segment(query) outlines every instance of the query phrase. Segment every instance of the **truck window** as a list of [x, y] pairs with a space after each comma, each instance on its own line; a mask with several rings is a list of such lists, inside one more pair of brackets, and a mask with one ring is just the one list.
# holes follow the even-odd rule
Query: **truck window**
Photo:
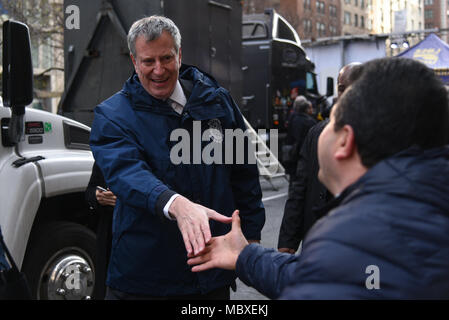
[[267, 29], [265, 25], [264, 24], [255, 22], [256, 23], [251, 23], [243, 24], [242, 27], [242, 39], [261, 38], [266, 38], [268, 37], [267, 33]]
[[296, 39], [293, 32], [292, 31], [284, 21], [280, 19], [278, 19], [277, 37], [281, 39], [284, 39], [296, 42]]
[[306, 89], [311, 92], [315, 92], [314, 93], [317, 91], [316, 80], [316, 75], [310, 72], [307, 72], [306, 77]]
[[242, 38], [244, 39], [251, 38], [252, 32], [254, 28], [254, 24], [250, 23], [252, 24], [243, 24], [242, 27]]
[[69, 149], [90, 150], [89, 141], [90, 131], [80, 127], [73, 125], [66, 121], [63, 122], [64, 136], [65, 146]]

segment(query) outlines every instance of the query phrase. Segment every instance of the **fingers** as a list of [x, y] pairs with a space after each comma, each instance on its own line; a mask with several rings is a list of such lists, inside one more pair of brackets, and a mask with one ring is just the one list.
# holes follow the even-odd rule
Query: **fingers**
[[204, 240], [205, 244], [208, 244], [212, 238], [210, 228], [208, 223], [204, 223], [202, 224], [201, 225], [201, 232], [202, 232], [204, 236]]
[[181, 233], [183, 238], [187, 253], [188, 256], [195, 255], [199, 254], [205, 248], [205, 242], [202, 229], [196, 224], [182, 223], [184, 224], [179, 224]]
[[96, 194], [96, 196], [98, 203], [104, 206], [108, 205], [113, 206], [115, 206], [116, 200], [117, 199], [115, 195], [110, 191], [104, 192], [99, 192], [97, 189]]
[[194, 266], [191, 270], [193, 272], [199, 272], [211, 269], [215, 267], [212, 261], [209, 261], [209, 262], [202, 264]]
[[232, 222], [232, 218], [221, 214], [213, 210], [206, 208], [207, 210], [207, 214], [210, 220], [211, 219], [222, 223], [226, 223], [227, 224]]
[[[193, 272], [199, 272], [207, 270], [216, 267], [214, 262], [212, 260], [212, 246], [208, 245], [201, 254], [197, 256], [192, 256], [189, 260], [188, 258], [187, 264], [194, 267], [190, 270]], [[212, 243], [213, 241], [215, 239], [212, 239]]]
[[203, 251], [206, 244], [211, 240], [211, 234], [208, 221], [206, 216], [203, 217], [199, 216], [184, 216], [186, 217], [177, 219], [178, 226], [182, 234], [188, 256], [196, 255]]
[[241, 222], [239, 214], [239, 210], [235, 210], [233, 214], [232, 215], [232, 230], [241, 230]]

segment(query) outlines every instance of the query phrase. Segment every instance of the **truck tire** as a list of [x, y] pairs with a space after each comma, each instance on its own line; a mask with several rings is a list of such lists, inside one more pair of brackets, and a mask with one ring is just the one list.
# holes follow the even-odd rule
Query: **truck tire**
[[33, 298], [40, 300], [73, 300], [90, 299], [93, 293], [95, 278], [95, 273], [94, 266], [96, 246], [96, 238], [94, 233], [86, 227], [75, 223], [67, 222], [55, 222], [44, 225], [34, 232], [25, 258], [22, 270], [26, 275], [32, 292]]

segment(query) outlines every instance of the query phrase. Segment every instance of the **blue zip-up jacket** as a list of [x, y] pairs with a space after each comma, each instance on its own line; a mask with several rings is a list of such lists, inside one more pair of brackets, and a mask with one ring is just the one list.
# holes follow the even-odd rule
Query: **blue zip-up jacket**
[[379, 163], [372, 168], [354, 184], [346, 189], [336, 201], [341, 203], [314, 225], [304, 240], [302, 253], [298, 255], [283, 254], [254, 245], [247, 246], [240, 255], [237, 262], [237, 276], [271, 298], [292, 299], [449, 299], [449, 147], [424, 151], [413, 147]]
[[[244, 164], [172, 164], [169, 151], [181, 140], [169, 138], [174, 129], [184, 128], [193, 139], [201, 139], [201, 135], [193, 137], [194, 121], [201, 121], [201, 134], [211, 127], [220, 130], [240, 128], [246, 130], [241, 113], [227, 91], [219, 86], [213, 78], [192, 67], [183, 65], [180, 71], [180, 82], [186, 84], [187, 100], [182, 115], [177, 114], [168, 104], [149, 95], [141, 85], [136, 74], [127, 81], [122, 90], [96, 107], [90, 140], [92, 152], [109, 188], [117, 195], [113, 221], [113, 241], [106, 285], [114, 289], [128, 293], [155, 296], [183, 295], [204, 293], [233, 283], [236, 273], [217, 269], [199, 274], [192, 273], [187, 263], [187, 255], [181, 233], [176, 222], [163, 217], [163, 208], [172, 194], [176, 193], [229, 217], [235, 209], [240, 209], [245, 235], [250, 239], [259, 239], [265, 216], [257, 166], [246, 161]], [[230, 226], [210, 220], [212, 236], [225, 234], [230, 230]], [[189, 152], [191, 163], [200, 156], [193, 144], [182, 152]], [[202, 141], [203, 148], [211, 141]]]

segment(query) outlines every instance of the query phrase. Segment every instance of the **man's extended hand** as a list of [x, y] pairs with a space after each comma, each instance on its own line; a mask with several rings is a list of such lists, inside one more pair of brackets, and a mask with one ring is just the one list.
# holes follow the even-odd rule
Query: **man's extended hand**
[[230, 270], [235, 270], [238, 257], [243, 249], [248, 245], [248, 241], [245, 238], [241, 230], [239, 212], [237, 209], [232, 216], [232, 228], [230, 232], [223, 236], [212, 238], [203, 253], [197, 256], [192, 258], [186, 262], [190, 265], [197, 265], [192, 268], [193, 273], [206, 270], [213, 268], [220, 268]]
[[210, 242], [211, 238], [211, 233], [209, 223], [209, 218], [224, 223], [231, 223], [233, 218], [222, 215], [215, 211], [195, 203], [182, 196], [178, 196], [172, 203], [169, 208], [169, 214], [175, 218], [182, 235], [189, 258], [200, 253], [204, 250], [206, 244]]

